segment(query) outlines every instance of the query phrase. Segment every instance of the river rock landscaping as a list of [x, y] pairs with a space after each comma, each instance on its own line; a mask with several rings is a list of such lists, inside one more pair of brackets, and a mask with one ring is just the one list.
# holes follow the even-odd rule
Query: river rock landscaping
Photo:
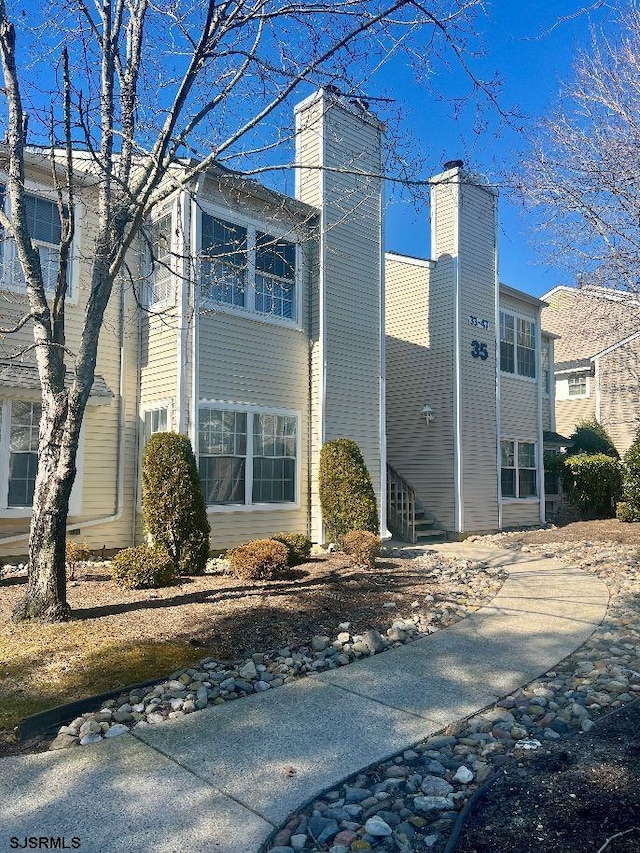
[[[379, 617], [388, 627], [380, 631], [377, 627], [355, 630], [350, 621], [339, 622], [337, 634], [314, 634], [304, 644], [290, 645], [229, 662], [206, 656], [192, 667], [177, 670], [158, 685], [126, 692], [62, 726], [49, 748], [54, 750], [91, 744], [126, 733], [130, 728], [154, 725], [251, 694], [276, 688], [297, 678], [347, 665], [365, 656], [374, 655], [432, 633], [455, 622], [493, 598], [506, 576], [505, 572], [481, 562], [447, 558], [420, 550], [403, 549], [391, 552], [387, 557], [407, 563], [420, 577], [424, 586], [419, 597], [410, 603], [408, 610], [398, 613], [398, 603], [392, 597], [381, 603]], [[369, 573], [370, 580], [384, 585], [384, 569]]]
[[[590, 733], [599, 717], [623, 707], [640, 696], [640, 553], [637, 547], [612, 542], [553, 542], [553, 531], [545, 531], [546, 542], [527, 544], [521, 534], [502, 534], [480, 539], [490, 546], [521, 548], [525, 552], [563, 559], [599, 576], [609, 587], [611, 599], [607, 617], [588, 642], [545, 675], [487, 709], [383, 763], [369, 768], [328, 792], [295, 815], [275, 836], [268, 848], [273, 853], [328, 851], [335, 853], [375, 850], [398, 851], [402, 853], [443, 852], [462, 808], [478, 788], [494, 774], [515, 766], [521, 771], [529, 756], [554, 754], [568, 736]], [[517, 849], [500, 845], [500, 804], [492, 812], [494, 846], [476, 848], [496, 853]], [[549, 851], [541, 836], [531, 850]], [[614, 798], [623, 795], [618, 778]]]

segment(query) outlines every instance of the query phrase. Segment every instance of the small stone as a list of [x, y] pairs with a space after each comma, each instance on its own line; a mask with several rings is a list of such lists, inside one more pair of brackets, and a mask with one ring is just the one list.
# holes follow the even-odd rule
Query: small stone
[[374, 837], [387, 837], [392, 835], [392, 829], [385, 821], [378, 816], [373, 816], [365, 822], [365, 832]]
[[458, 769], [453, 777], [453, 781], [463, 784], [467, 784], [473, 780], [474, 775], [472, 771], [468, 769], [465, 765], [461, 765]]
[[84, 746], [100, 742], [103, 738], [102, 734], [94, 733], [89, 733], [80, 739], [80, 745]]
[[253, 679], [257, 677], [257, 672], [255, 664], [251, 659], [245, 663], [239, 670], [239, 675], [242, 680], [249, 680]]
[[421, 811], [441, 811], [453, 809], [453, 803], [448, 797], [436, 796], [417, 796], [414, 800], [414, 807]]
[[115, 724], [110, 727], [105, 733], [105, 738], [113, 738], [128, 733], [129, 731], [128, 727], [122, 724]]
[[372, 652], [377, 653], [383, 650], [385, 646], [381, 636], [379, 632], [375, 630], [368, 630], [363, 636], [362, 641], [367, 648]]
[[305, 846], [307, 839], [307, 834], [298, 833], [291, 836], [290, 843], [294, 851], [298, 851], [302, 850]]
[[[164, 718], [162, 714], [156, 712], [152, 712], [147, 715], [147, 721], [152, 724], [156, 724], [164, 722]], [[185, 705], [186, 707], [186, 702]]]
[[102, 730], [100, 724], [93, 720], [87, 720], [80, 726], [79, 730], [79, 734], [82, 739], [87, 735], [100, 734]]
[[334, 839], [334, 843], [338, 845], [344, 845], [348, 847], [355, 841], [356, 841], [358, 837], [356, 832], [352, 830], [343, 830], [337, 834]]
[[428, 797], [445, 797], [453, 791], [453, 787], [442, 777], [428, 775], [424, 777], [420, 786], [421, 791]]
[[79, 737], [68, 734], [61, 733], [53, 740], [49, 747], [51, 751], [63, 749], [78, 745], [80, 741]]

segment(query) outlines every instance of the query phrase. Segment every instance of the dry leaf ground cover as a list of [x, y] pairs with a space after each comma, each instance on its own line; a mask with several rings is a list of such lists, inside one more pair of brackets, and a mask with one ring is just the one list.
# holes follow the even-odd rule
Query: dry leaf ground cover
[[5, 576], [0, 582], [0, 755], [36, 748], [39, 744], [15, 744], [12, 730], [25, 716], [64, 703], [167, 674], [181, 666], [187, 666], [207, 655], [224, 660], [242, 657], [250, 653], [305, 643], [315, 634], [336, 634], [340, 622], [350, 621], [353, 632], [371, 629], [386, 630], [394, 614], [409, 614], [412, 602], [429, 594], [441, 599], [448, 593], [426, 577], [423, 568], [410, 559], [380, 559], [375, 572], [351, 568], [339, 554], [315, 558], [277, 581], [246, 583], [217, 570], [198, 578], [183, 578], [179, 584], [159, 590], [127, 591], [115, 587], [106, 564], [90, 564], [80, 569], [68, 590], [72, 621], [59, 624], [11, 624], [10, 613], [26, 582], [26, 573]]

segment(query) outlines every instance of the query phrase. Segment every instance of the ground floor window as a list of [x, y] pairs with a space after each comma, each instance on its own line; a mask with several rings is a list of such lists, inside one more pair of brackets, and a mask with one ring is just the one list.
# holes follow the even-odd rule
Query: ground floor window
[[1, 421], [0, 426], [0, 509], [28, 508], [32, 506], [37, 467], [37, 458], [39, 435], [39, 427], [42, 411], [40, 403], [6, 399], [0, 402]]
[[206, 503], [210, 506], [223, 505], [289, 504], [296, 502], [298, 447], [298, 414], [247, 408], [222, 407], [213, 403], [200, 405], [198, 431], [198, 455], [201, 484]]
[[507, 439], [501, 441], [501, 489], [502, 497], [521, 498], [537, 497], [537, 480], [536, 447], [535, 442], [531, 442]]

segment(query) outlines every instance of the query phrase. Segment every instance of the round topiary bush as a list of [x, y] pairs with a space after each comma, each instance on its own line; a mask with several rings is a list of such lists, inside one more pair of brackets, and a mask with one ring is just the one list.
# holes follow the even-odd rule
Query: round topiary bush
[[272, 539], [261, 539], [251, 541], [235, 548], [227, 554], [231, 574], [243, 580], [272, 580], [285, 572], [288, 566], [287, 560], [288, 554], [287, 547], [283, 544]]
[[567, 451], [567, 456], [586, 454], [590, 455], [603, 454], [618, 459], [620, 458], [611, 438], [604, 427], [594, 419], [579, 421], [570, 439], [571, 444]]
[[287, 548], [288, 559], [288, 565], [291, 567], [299, 565], [305, 562], [309, 559], [312, 544], [310, 539], [304, 534], [281, 532], [272, 534], [271, 539], [281, 543]]
[[171, 559], [164, 549], [158, 546], [141, 546], [121, 550], [115, 555], [111, 564], [112, 579], [119, 586], [126, 589], [141, 589], [156, 588], [170, 584], [174, 579], [174, 566]]
[[376, 499], [370, 476], [359, 447], [355, 441], [345, 437], [325, 443], [321, 449], [319, 475], [319, 489], [322, 515], [330, 541], [340, 541], [346, 534], [356, 530], [364, 530], [378, 534], [379, 523]]
[[352, 566], [371, 569], [375, 569], [375, 561], [382, 545], [382, 540], [375, 534], [365, 530], [356, 530], [344, 535], [341, 541], [341, 550], [349, 557], [349, 561]]
[[142, 480], [142, 498], [144, 522], [153, 544], [162, 546], [173, 562], [175, 574], [198, 575], [203, 573], [209, 553], [209, 539], [210, 529], [195, 458], [189, 438], [176, 433], [162, 432], [151, 435], [144, 449]]

